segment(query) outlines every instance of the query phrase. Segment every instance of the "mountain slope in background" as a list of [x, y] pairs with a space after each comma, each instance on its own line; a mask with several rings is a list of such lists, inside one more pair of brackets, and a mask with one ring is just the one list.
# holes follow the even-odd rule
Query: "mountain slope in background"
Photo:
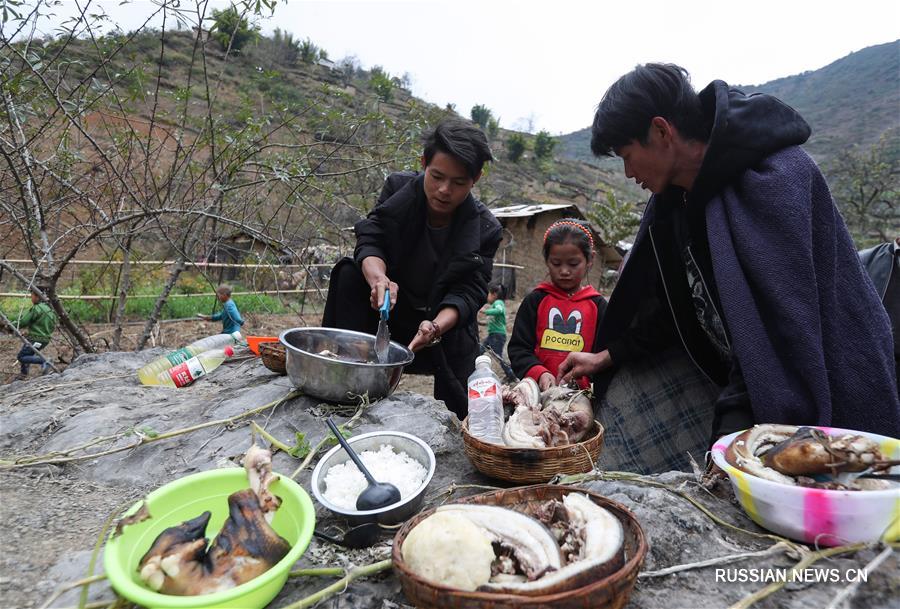
[[[114, 95], [92, 99], [82, 121], [100, 148], [116, 140], [122, 150], [136, 133], [143, 136], [152, 124], [153, 140], [166, 141], [183, 130], [187, 139], [204, 136], [212, 127], [234, 153], [238, 179], [231, 185], [234, 204], [251, 200], [266, 214], [282, 212], [297, 224], [281, 228], [297, 243], [319, 238], [328, 244], [345, 244], [352, 234], [339, 229], [353, 224], [373, 206], [388, 171], [418, 168], [421, 132], [454, 110], [415, 99], [401, 81], [378, 70], [363, 71], [357, 63], [303, 61], [289, 39], [262, 37], [235, 54], [225, 54], [217, 43], [189, 31], [175, 30], [164, 32], [146, 30], [132, 36], [112, 34], [96, 43], [81, 38], [36, 40], [34, 47], [47, 57], [48, 70], [64, 79], [69, 91], [88, 91], [90, 82], [108, 88]], [[500, 128], [490, 142], [496, 158], [476, 187], [476, 194], [491, 207], [539, 203], [588, 206], [612, 193], [621, 198], [634, 198], [638, 190], [617, 171], [565, 158], [535, 159], [533, 135], [523, 133], [529, 148], [517, 163], [509, 159], [506, 143], [513, 132]], [[298, 195], [296, 186], [284, 186], [284, 191], [255, 190], [253, 186], [270, 178], [246, 178], [247, 167], [274, 163], [287, 178], [278, 184], [311, 184]], [[161, 172], [154, 178], [158, 184], [171, 177], [166, 167], [186, 165], [164, 162], [153, 167]], [[43, 147], [56, 148], [57, 131], [48, 129]], [[191, 63], [199, 47], [204, 54], [203, 71]], [[94, 152], [79, 139], [79, 159]], [[310, 219], [320, 216], [330, 219], [324, 226]], [[238, 159], [246, 155], [258, 155], [248, 164]], [[108, 56], [106, 47], [115, 48], [124, 46]], [[163, 242], [153, 238], [147, 248]], [[286, 150], [311, 151], [291, 155]], [[24, 257], [27, 252], [16, 250], [16, 257]], [[12, 256], [9, 251], [0, 251], [0, 257]], [[198, 186], [183, 196], [189, 199]], [[196, 162], [205, 163], [202, 152]], [[203, 139], [197, 149], [208, 145]]]
[[[762, 92], [774, 95], [797, 110], [811, 125], [813, 133], [805, 148], [824, 166], [841, 150], [854, 144], [865, 145], [874, 143], [885, 131], [900, 126], [900, 40], [862, 49], [819, 69], [775, 80], [760, 85], [736, 86], [747, 93]], [[561, 155], [587, 162], [604, 165], [592, 157], [590, 150], [590, 129], [586, 128], [560, 137], [559, 151]], [[700, 88], [707, 83], [694, 83]]]
[[795, 108], [811, 125], [813, 133], [805, 148], [819, 161], [828, 160], [846, 146], [873, 144], [886, 130], [900, 126], [900, 40], [862, 49], [817, 70], [775, 80], [761, 85], [741, 87], [746, 93], [761, 92], [772, 94]]

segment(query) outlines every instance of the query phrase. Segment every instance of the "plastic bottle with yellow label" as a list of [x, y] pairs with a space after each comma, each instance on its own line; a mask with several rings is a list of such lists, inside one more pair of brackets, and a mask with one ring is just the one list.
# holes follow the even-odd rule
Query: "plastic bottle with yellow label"
[[158, 374], [156, 384], [173, 387], [182, 387], [190, 384], [202, 376], [206, 376], [235, 353], [229, 345], [221, 349], [215, 349], [204, 352]]

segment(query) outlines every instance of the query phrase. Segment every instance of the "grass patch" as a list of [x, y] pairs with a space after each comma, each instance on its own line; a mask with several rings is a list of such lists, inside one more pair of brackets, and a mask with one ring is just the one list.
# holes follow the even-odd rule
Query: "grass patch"
[[[170, 297], [162, 309], [161, 319], [173, 319], [193, 317], [198, 313], [208, 314], [221, 309], [221, 304], [217, 302], [213, 295], [198, 297]], [[114, 300], [110, 297], [99, 300], [63, 300], [63, 305], [70, 316], [78, 323], [104, 323], [109, 321], [109, 312]], [[235, 302], [243, 316], [249, 313], [267, 313], [278, 314], [291, 312], [279, 299], [271, 295], [239, 295], [234, 297]], [[131, 321], [149, 318], [155, 302], [154, 296], [130, 296], [126, 304], [126, 319]], [[14, 321], [28, 310], [31, 306], [30, 298], [8, 298], [0, 298], [0, 310], [9, 318]]]

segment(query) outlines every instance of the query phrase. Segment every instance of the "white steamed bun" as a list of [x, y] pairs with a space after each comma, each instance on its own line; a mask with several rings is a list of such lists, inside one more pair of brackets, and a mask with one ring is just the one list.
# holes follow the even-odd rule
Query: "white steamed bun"
[[413, 572], [431, 581], [463, 590], [471, 591], [488, 582], [491, 576], [491, 564], [495, 557], [490, 539], [484, 531], [465, 517], [458, 514], [438, 512], [425, 519], [410, 532], [402, 546], [403, 558]]

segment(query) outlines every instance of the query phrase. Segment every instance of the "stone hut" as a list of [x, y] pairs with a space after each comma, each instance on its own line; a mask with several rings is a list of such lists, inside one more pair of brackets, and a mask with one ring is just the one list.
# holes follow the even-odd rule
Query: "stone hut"
[[[551, 224], [563, 218], [577, 218], [584, 221], [584, 216], [575, 204], [520, 204], [491, 210], [504, 228], [502, 241], [495, 257], [494, 281], [500, 281], [507, 289], [507, 298], [521, 298], [548, 276], [542, 252], [544, 233]], [[590, 226], [597, 251], [594, 263], [587, 280], [598, 289], [602, 288], [603, 273], [608, 269], [616, 269], [623, 258], [620, 253], [601, 239], [595, 228]]]
[[[256, 234], [251, 234], [242, 230], [238, 230], [227, 235], [213, 245], [212, 252], [207, 261], [213, 262], [239, 264], [246, 263], [261, 263], [270, 262], [276, 266], [280, 263], [291, 260], [290, 252], [285, 251], [277, 242], [268, 240]], [[231, 267], [218, 270], [218, 281], [234, 281], [241, 277], [243, 269]], [[265, 280], [269, 276], [264, 277], [255, 274], [254, 281]], [[251, 271], [247, 276], [254, 275]]]

